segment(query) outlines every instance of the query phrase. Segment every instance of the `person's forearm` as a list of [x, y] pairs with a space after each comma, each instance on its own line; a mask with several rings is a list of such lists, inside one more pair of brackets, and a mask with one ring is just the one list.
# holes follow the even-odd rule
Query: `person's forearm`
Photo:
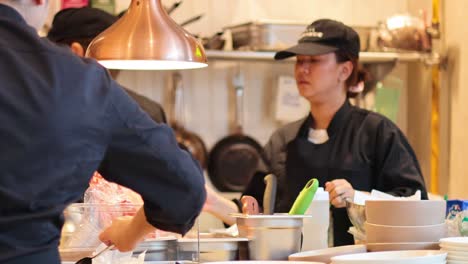
[[155, 230], [156, 229], [152, 225], [147, 222], [143, 207], [141, 207], [133, 218], [129, 226], [128, 234], [129, 238], [130, 239], [136, 242], [140, 241], [141, 240], [149, 233]]
[[208, 212], [212, 214], [221, 220], [226, 224], [228, 225], [232, 225], [236, 223], [236, 219], [235, 218], [230, 216], [229, 214], [234, 213], [239, 213], [238, 208], [236, 204], [232, 201], [224, 198], [218, 200], [218, 202], [214, 204], [214, 205]]

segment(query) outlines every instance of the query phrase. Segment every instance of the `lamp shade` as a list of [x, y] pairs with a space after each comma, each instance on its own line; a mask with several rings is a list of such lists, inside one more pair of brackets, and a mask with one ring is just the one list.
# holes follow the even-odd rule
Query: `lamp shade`
[[164, 8], [160, 0], [132, 0], [130, 6], [125, 15], [95, 38], [90, 44], [86, 52], [86, 57], [91, 57], [96, 59], [104, 66], [110, 69], [151, 70], [189, 69], [200, 68], [207, 66], [207, 60], [203, 46], [190, 34], [169, 17]]

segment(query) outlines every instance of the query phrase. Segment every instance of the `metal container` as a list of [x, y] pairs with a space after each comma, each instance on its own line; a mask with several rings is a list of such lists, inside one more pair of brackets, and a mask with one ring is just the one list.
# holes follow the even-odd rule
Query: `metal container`
[[[173, 237], [163, 237], [165, 238], [149, 239], [139, 243], [133, 252], [133, 256], [136, 257], [144, 251], [146, 250], [145, 261], [172, 261], [177, 260], [177, 238]], [[87, 247], [85, 248], [60, 248], [59, 250], [60, 256], [62, 261], [71, 261], [75, 262], [82, 258], [91, 256], [96, 249]]]
[[301, 237], [303, 222], [303, 218], [311, 216], [303, 215], [289, 215], [285, 214], [265, 215], [245, 215], [237, 214], [235, 215], [240, 236], [245, 237], [249, 239], [248, 254], [250, 260], [287, 260], [289, 255], [300, 251], [301, 247]]
[[[259, 51], [276, 51], [288, 48], [296, 44], [302, 34], [308, 25], [300, 22], [267, 20], [260, 20], [226, 27], [224, 30], [228, 30], [232, 33], [233, 48], [235, 49]], [[353, 26], [360, 37], [361, 47], [361, 51], [367, 51], [371, 49], [372, 44], [370, 39], [373, 31], [375, 31], [377, 27], [358, 26]]]
[[138, 245], [133, 252], [134, 256], [138, 256], [141, 253], [146, 250], [145, 261], [166, 261], [177, 260], [177, 238], [173, 237], [169, 237], [165, 238], [161, 238], [145, 240]]
[[295, 44], [299, 38], [301, 34], [306, 28], [307, 24], [296, 22], [291, 22], [267, 20], [259, 20], [237, 25], [226, 27], [225, 30], [230, 30], [232, 35], [233, 47], [235, 49], [262, 51], [272, 51], [284, 49]]
[[377, 30], [377, 26], [350, 26], [358, 33], [360, 40], [360, 51], [374, 51], [378, 49], [376, 46], [375, 40], [374, 40], [376, 36], [375, 35]]
[[247, 243], [248, 239], [244, 238], [200, 238], [200, 242], [198, 245], [198, 240], [194, 238], [182, 238], [178, 240], [178, 260], [182, 260], [195, 261], [197, 258], [198, 246], [200, 246], [200, 262], [222, 261], [239, 260], [239, 249], [242, 245]]
[[365, 205], [363, 205], [357, 204], [350, 200], [351, 199], [346, 199], [346, 208], [348, 216], [350, 220], [350, 221], [356, 229], [364, 235], [365, 235], [365, 227], [364, 223], [366, 222]]

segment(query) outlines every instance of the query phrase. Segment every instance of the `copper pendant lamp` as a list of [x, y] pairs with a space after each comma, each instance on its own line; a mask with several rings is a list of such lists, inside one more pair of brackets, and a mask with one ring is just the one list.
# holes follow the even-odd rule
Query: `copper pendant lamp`
[[130, 6], [125, 15], [110, 27], [95, 38], [89, 46], [86, 52], [86, 57], [90, 57], [94, 58], [107, 68], [112, 69], [143, 70], [157, 70], [190, 69], [201, 68], [207, 66], [207, 60], [203, 46], [190, 34], [169, 17], [164, 8], [160, 0], [132, 0]]

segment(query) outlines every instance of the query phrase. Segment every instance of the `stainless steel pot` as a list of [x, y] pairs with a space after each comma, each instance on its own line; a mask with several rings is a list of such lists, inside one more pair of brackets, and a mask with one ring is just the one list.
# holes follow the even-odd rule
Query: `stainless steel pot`
[[239, 255], [238, 250], [242, 245], [247, 243], [248, 239], [244, 238], [200, 238], [200, 244], [197, 239], [187, 238], [183, 238], [178, 240], [178, 260], [184, 260], [195, 261], [197, 256], [198, 244], [200, 247], [200, 262], [222, 261], [239, 260]]
[[240, 236], [245, 237], [249, 239], [249, 259], [254, 260], [287, 260], [289, 255], [300, 251], [301, 247], [301, 237], [303, 222], [303, 218], [310, 217], [305, 215], [290, 215], [286, 214], [264, 215], [245, 215], [237, 214], [235, 215]]
[[146, 250], [145, 261], [166, 261], [177, 260], [177, 240], [174, 236], [170, 238], [161, 238], [146, 240], [142, 242], [138, 245], [134, 251], [134, 257]]

